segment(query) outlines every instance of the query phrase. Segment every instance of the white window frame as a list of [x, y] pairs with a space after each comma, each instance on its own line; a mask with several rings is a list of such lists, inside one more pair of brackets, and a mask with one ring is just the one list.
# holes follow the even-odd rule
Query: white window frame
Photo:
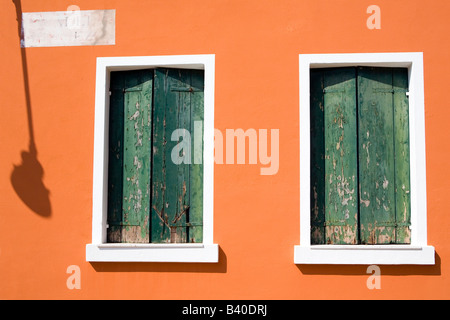
[[[427, 244], [427, 215], [426, 190], [425, 133], [423, 53], [361, 53], [339, 54], [299, 54], [300, 117], [300, 245], [294, 246], [294, 264], [404, 264], [423, 265], [433, 265], [435, 261], [435, 249]], [[410, 143], [411, 215], [411, 245], [311, 245], [310, 229], [311, 225], [310, 216], [310, 69], [317, 68], [344, 67], [349, 66], [400, 67], [408, 68], [409, 84], [409, 109]]]
[[[214, 142], [214, 90], [215, 68], [215, 54], [199, 55], [142, 56], [134, 57], [97, 57], [95, 104], [94, 150], [93, 173], [93, 201], [92, 224], [92, 243], [86, 245], [86, 260], [93, 262], [99, 261], [110, 262], [184, 262], [218, 263], [218, 245], [213, 243], [213, 232]], [[167, 67], [204, 70], [205, 76], [204, 101], [204, 133], [203, 166], [204, 170], [203, 179], [203, 242], [192, 244], [155, 244], [107, 243], [106, 239], [107, 231], [108, 149], [109, 90], [111, 71], [118, 71], [142, 69], [143, 68]]]

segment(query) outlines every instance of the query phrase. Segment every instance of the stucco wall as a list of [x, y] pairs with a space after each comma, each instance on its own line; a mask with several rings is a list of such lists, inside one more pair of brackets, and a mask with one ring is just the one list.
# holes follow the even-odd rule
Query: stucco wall
[[[80, 0], [76, 2], [60, 1], [22, 0], [22, 12], [64, 11], [73, 3], [83, 10], [116, 9], [115, 45], [20, 48], [15, 5], [10, 1], [2, 1], [0, 24], [2, 70], [0, 104], [0, 299], [56, 299], [226, 299], [407, 298], [450, 298], [449, 260], [450, 256], [448, 191], [450, 187], [448, 123], [450, 109], [447, 105], [450, 43], [449, 2], [445, 0], [425, 1], [297, 0], [216, 0], [118, 1]], [[86, 263], [85, 247], [91, 240], [95, 73], [96, 57], [119, 56], [176, 55], [182, 54], [215, 54], [215, 127], [223, 132], [227, 129], [279, 129], [279, 171], [273, 175], [260, 175], [261, 164], [216, 164], [214, 171], [214, 242], [220, 245], [219, 264], [119, 263]], [[300, 236], [299, 195], [299, 96], [298, 55], [302, 53], [360, 53], [365, 52], [424, 52], [428, 222], [428, 243], [436, 248], [436, 264], [432, 266], [381, 266], [381, 290], [368, 290], [366, 266], [303, 266], [294, 264], [293, 253]], [[381, 29], [369, 30], [366, 23], [370, 15], [365, 11], [373, 3], [381, 8]], [[67, 267], [79, 265], [81, 289], [69, 289]], [[30, 140], [28, 108], [31, 112], [36, 154], [28, 153]], [[29, 200], [20, 198], [14, 188], [13, 172], [17, 172], [23, 193], [29, 195]], [[20, 164], [28, 165], [31, 173], [20, 177]], [[25, 62], [28, 82], [24, 81], [23, 69]]]

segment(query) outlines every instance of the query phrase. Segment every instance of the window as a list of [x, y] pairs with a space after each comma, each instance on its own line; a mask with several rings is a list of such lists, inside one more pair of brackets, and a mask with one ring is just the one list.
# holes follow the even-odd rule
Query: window
[[212, 232], [213, 204], [213, 141], [214, 133], [213, 114], [214, 56], [210, 55], [188, 56], [98, 58], [97, 73], [96, 115], [94, 157], [93, 234], [92, 243], [86, 246], [87, 261], [198, 262], [218, 262], [218, 246], [213, 243]]
[[311, 69], [311, 87], [310, 121], [311, 129], [311, 244], [410, 244], [410, 238], [409, 124], [408, 113], [407, 80], [408, 72], [407, 68], [346, 67], [326, 69]]
[[301, 245], [295, 247], [294, 263], [329, 264], [434, 264], [434, 248], [427, 245], [426, 217], [425, 156], [422, 53], [393, 53], [380, 54], [300, 55], [300, 199]]
[[[141, 70], [111, 72], [110, 90], [109, 143], [108, 201], [107, 242], [123, 243], [202, 243], [202, 224], [203, 172], [202, 155], [203, 97], [204, 79], [203, 70], [178, 69], [174, 68], [157, 68]], [[198, 155], [190, 154], [195, 145]]]

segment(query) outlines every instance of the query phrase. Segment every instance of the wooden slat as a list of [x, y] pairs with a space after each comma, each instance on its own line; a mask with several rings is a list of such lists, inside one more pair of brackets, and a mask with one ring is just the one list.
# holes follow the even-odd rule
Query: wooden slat
[[[123, 223], [126, 226], [122, 232], [123, 242], [138, 242], [149, 243], [149, 216], [150, 194], [151, 180], [150, 182], [151, 164], [150, 158], [151, 140], [151, 129], [152, 91], [153, 81], [151, 72], [142, 73], [138, 72], [134, 78], [127, 79], [124, 97], [124, 166], [123, 189]], [[140, 79], [139, 83], [135, 84], [135, 79]]]
[[360, 188], [360, 239], [362, 244], [382, 244], [395, 243], [395, 183], [393, 105], [392, 70], [387, 68], [358, 68], [359, 141], [359, 166]]
[[166, 158], [165, 148], [167, 143], [166, 132], [166, 95], [168, 84], [166, 73], [162, 70], [155, 70], [154, 75], [154, 98], [153, 121], [153, 134], [152, 138], [153, 142], [152, 155], [152, 197], [151, 220], [151, 242], [157, 243], [170, 241], [170, 229], [168, 225], [168, 216], [165, 210], [165, 194], [167, 189], [165, 181], [166, 171], [166, 162], [171, 160]]
[[190, 191], [189, 198], [190, 206], [187, 217], [188, 222], [192, 225], [188, 230], [188, 242], [199, 243], [203, 242], [203, 135], [204, 105], [204, 71], [200, 70], [193, 70], [190, 72], [191, 80], [190, 85], [193, 90], [190, 95], [191, 103], [191, 121], [190, 126], [192, 154], [193, 161], [190, 167]]
[[311, 244], [325, 244], [325, 156], [324, 117], [323, 69], [312, 69], [310, 75], [310, 139], [311, 156], [310, 160], [311, 180], [310, 203], [311, 203]]
[[395, 185], [396, 207], [396, 221], [397, 225], [396, 232], [396, 243], [401, 244], [409, 244], [411, 240], [411, 232], [409, 228], [411, 222], [410, 209], [410, 162], [409, 139], [409, 104], [406, 92], [408, 88], [408, 73], [407, 69], [395, 68], [393, 72], [394, 106], [394, 122], [395, 144]]
[[122, 218], [122, 200], [123, 178], [123, 98], [124, 76], [122, 72], [111, 72], [110, 88], [111, 94], [110, 101], [109, 122], [108, 177], [108, 217], [107, 242], [121, 242]]
[[356, 81], [354, 67], [324, 70], [324, 101], [325, 169], [325, 238], [327, 244], [356, 244], [358, 237], [358, 222], [357, 187], [358, 183], [357, 164], [357, 127], [356, 104]]
[[[175, 88], [179, 88], [184, 85], [187, 87], [189, 83], [189, 75], [185, 70], [173, 69], [167, 69], [167, 74], [168, 87], [166, 105], [166, 140], [167, 142], [165, 150], [166, 156], [166, 174], [165, 180], [166, 186], [165, 200], [166, 212], [168, 216], [168, 222], [170, 229], [170, 242], [174, 243], [187, 242], [186, 218], [189, 207], [189, 164], [182, 163], [176, 164], [172, 159], [172, 152], [176, 146], [181, 140], [185, 141], [189, 136], [180, 136], [178, 141], [172, 141], [171, 136], [174, 131], [178, 129], [186, 129], [190, 136], [190, 93], [186, 91], [172, 90]], [[188, 152], [184, 150], [181, 152]]]

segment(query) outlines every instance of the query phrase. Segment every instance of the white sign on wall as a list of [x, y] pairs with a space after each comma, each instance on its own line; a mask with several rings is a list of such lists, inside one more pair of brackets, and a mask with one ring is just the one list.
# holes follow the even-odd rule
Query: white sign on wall
[[22, 32], [21, 47], [45, 47], [68, 46], [115, 45], [115, 10], [80, 10], [75, 6], [70, 6], [67, 11], [45, 12], [31, 12], [22, 14]]

